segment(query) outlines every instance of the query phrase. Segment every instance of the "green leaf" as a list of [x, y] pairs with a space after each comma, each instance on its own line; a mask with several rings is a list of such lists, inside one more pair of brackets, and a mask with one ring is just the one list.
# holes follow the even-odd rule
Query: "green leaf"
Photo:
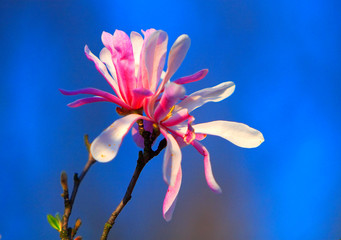
[[47, 215], [47, 219], [49, 223], [52, 227], [58, 231], [60, 231], [61, 230], [60, 221], [55, 217], [49, 214]]
[[59, 213], [58, 212], [55, 214], [55, 218], [60, 222], [61, 222], [61, 217]]

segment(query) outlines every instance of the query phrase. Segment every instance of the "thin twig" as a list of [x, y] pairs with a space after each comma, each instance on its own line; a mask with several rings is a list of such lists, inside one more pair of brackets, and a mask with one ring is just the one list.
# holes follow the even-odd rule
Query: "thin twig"
[[136, 183], [139, 177], [141, 172], [145, 166], [152, 158], [156, 156], [166, 147], [167, 143], [166, 139], [161, 140], [156, 151], [153, 151], [151, 147], [153, 142], [156, 139], [151, 139], [151, 133], [144, 130], [142, 121], [138, 121], [139, 129], [139, 133], [143, 136], [144, 140], [144, 152], [140, 151], [136, 167], [125, 194], [123, 198], [119, 204], [111, 215], [107, 222], [106, 222], [102, 233], [101, 240], [107, 240], [108, 235], [111, 229], [114, 224], [116, 219], [122, 210], [132, 197], [131, 195], [134, 189]]
[[[67, 183], [67, 178], [66, 180], [66, 184], [63, 185], [63, 181], [62, 179], [63, 193], [62, 195], [64, 199], [64, 213], [62, 219], [62, 229], [60, 232], [60, 239], [63, 240], [71, 240], [72, 238], [76, 233], [78, 229], [77, 224], [76, 225], [74, 229], [68, 227], [69, 218], [71, 214], [73, 205], [77, 194], [78, 189], [83, 179], [90, 168], [96, 161], [95, 161], [90, 152], [89, 153], [89, 155], [88, 160], [84, 168], [79, 177], [77, 173], [74, 174], [74, 183], [71, 198], [69, 198], [69, 193]], [[90, 146], [87, 135], [85, 137], [85, 143], [88, 150], [89, 151], [89, 146]]]

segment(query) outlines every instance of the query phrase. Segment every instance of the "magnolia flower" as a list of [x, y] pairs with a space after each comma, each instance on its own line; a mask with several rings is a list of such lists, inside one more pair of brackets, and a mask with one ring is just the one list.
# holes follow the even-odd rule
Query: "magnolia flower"
[[[228, 97], [233, 93], [235, 86], [233, 82], [224, 82], [214, 87], [201, 90], [185, 97], [185, 90], [182, 86], [175, 83], [168, 83], [160, 99], [156, 100], [153, 97], [146, 99], [147, 104], [144, 105], [146, 116], [142, 116], [137, 114], [131, 114], [116, 121], [92, 142], [91, 150], [94, 157], [100, 161], [108, 161], [114, 158], [122, 141], [123, 138], [138, 119], [142, 119], [146, 122], [155, 123], [159, 126], [161, 133], [167, 141], [167, 145], [164, 156], [163, 169], [163, 173], [164, 179], [169, 186], [168, 190], [165, 197], [163, 207], [163, 215], [166, 221], [170, 221], [175, 205], [177, 196], [180, 189], [182, 179], [181, 162], [182, 157], [180, 147], [191, 144], [204, 158], [205, 176], [209, 187], [216, 193], [220, 193], [221, 189], [215, 180], [212, 171], [209, 154], [207, 150], [199, 141], [205, 138], [207, 134], [219, 136], [233, 143], [238, 146], [246, 148], [253, 148], [259, 146], [264, 140], [263, 135], [258, 131], [244, 124], [240, 123], [224, 121], [215, 121], [206, 123], [191, 125], [195, 118], [189, 114], [197, 108], [208, 102], [218, 102]], [[136, 130], [134, 138], [138, 145], [141, 147], [143, 139], [139, 136]], [[178, 105], [177, 103], [180, 99], [184, 99]]]
[[[123, 139], [137, 120], [142, 119], [146, 127], [156, 124], [167, 141], [167, 145], [164, 156], [163, 169], [163, 177], [169, 186], [163, 205], [163, 215], [167, 222], [171, 219], [182, 180], [181, 161], [182, 157], [180, 148], [190, 144], [204, 156], [205, 175], [209, 187], [215, 192], [221, 192], [220, 186], [216, 182], [213, 175], [208, 151], [199, 141], [205, 138], [207, 134], [220, 136], [241, 147], [251, 148], [256, 147], [264, 141], [262, 134], [258, 131], [244, 124], [224, 121], [217, 121], [193, 125], [194, 117], [189, 114], [195, 109], [208, 102], [218, 102], [230, 96], [234, 90], [234, 83], [230, 82], [222, 83], [214, 87], [201, 90], [185, 97], [185, 89], [180, 85], [200, 80], [205, 77], [208, 71], [204, 69], [192, 75], [180, 78], [171, 83], [170, 79], [180, 66], [190, 46], [190, 39], [186, 34], [182, 35], [175, 41], [169, 53], [167, 64], [167, 70], [163, 73], [167, 49], [168, 35], [163, 31], [150, 29], [144, 32], [144, 39], [137, 32], [132, 32], [129, 38], [124, 32], [116, 30], [113, 36], [103, 31], [102, 40], [104, 47], [100, 53], [99, 60], [85, 45], [85, 55], [94, 62], [96, 67], [113, 89], [116, 95], [93, 88], [87, 88], [74, 91], [59, 90], [66, 95], [90, 94], [95, 96], [77, 100], [69, 104], [70, 107], [78, 107], [88, 103], [101, 102], [112, 102], [120, 106], [122, 115], [126, 115], [116, 121], [106, 129], [92, 142], [90, 151], [95, 159], [100, 162], [107, 162], [113, 160], [117, 154]], [[139, 146], [143, 146], [140, 135], [135, 134], [134, 138]], [[141, 115], [143, 109], [146, 116]]]
[[[154, 94], [159, 95], [163, 90], [164, 85], [168, 82], [181, 64], [190, 46], [190, 39], [186, 34], [182, 35], [176, 40], [171, 49], [169, 54], [167, 71], [163, 73], [167, 49], [168, 37], [167, 33], [161, 30], [150, 29], [144, 32], [144, 39], [138, 32], [131, 32], [130, 37], [122, 31], [118, 30], [112, 35], [106, 32], [102, 32], [102, 41], [105, 47], [101, 51], [98, 58], [85, 46], [85, 53], [88, 59], [94, 62], [97, 69], [103, 76], [112, 88], [116, 95], [100, 90], [93, 88], [87, 88], [73, 91], [69, 91], [60, 89], [62, 94], [67, 95], [89, 94], [95, 96], [79, 99], [67, 105], [71, 107], [78, 107], [88, 103], [101, 102], [112, 102], [118, 105], [127, 111], [140, 109], [143, 105], [144, 99]], [[174, 81], [179, 84], [184, 84], [202, 79], [208, 73], [206, 68], [194, 74]], [[161, 82], [161, 74], [163, 78]]]

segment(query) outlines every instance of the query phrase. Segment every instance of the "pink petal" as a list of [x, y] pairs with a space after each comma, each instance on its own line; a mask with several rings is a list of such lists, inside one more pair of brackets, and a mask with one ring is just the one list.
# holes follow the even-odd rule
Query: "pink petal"
[[132, 90], [136, 87], [135, 66], [133, 50], [131, 41], [128, 35], [122, 31], [116, 30], [113, 36], [113, 40], [114, 50], [115, 54], [113, 54], [113, 62], [116, 69], [117, 78], [120, 91], [122, 95], [130, 105], [132, 101]]
[[134, 123], [139, 119], [149, 120], [145, 117], [137, 114], [131, 114], [117, 120], [110, 126], [106, 129], [92, 142], [91, 146], [90, 151], [94, 158], [95, 159], [100, 162], [107, 162], [112, 160], [116, 156], [122, 142], [124, 138]]
[[[134, 124], [132, 128], [132, 136], [134, 141], [138, 147], [143, 148], [144, 148], [144, 138], [140, 135], [139, 131], [138, 126], [137, 124]], [[149, 121], [143, 121], [144, 127], [145, 130], [150, 132], [151, 134], [153, 130], [153, 122]], [[154, 141], [153, 145], [155, 143]]]
[[144, 35], [144, 39], [140, 55], [139, 65], [138, 76], [137, 74], [138, 82], [137, 80], [138, 86], [139, 87], [143, 87], [149, 89], [150, 87], [148, 79], [148, 73], [147, 68], [145, 62], [145, 58], [146, 46], [149, 38], [152, 33], [156, 32], [156, 30], [154, 29], [148, 29], [146, 32], [142, 31]]
[[[139, 33], [132, 31], [130, 35], [130, 37], [132, 44], [134, 54], [135, 68], [135, 76], [137, 77], [140, 61], [140, 57], [143, 44], [143, 39], [141, 35]], [[144, 85], [139, 86], [138, 84], [138, 87], [142, 87]]]
[[113, 56], [114, 53], [113, 36], [113, 35], [107, 32], [103, 31], [101, 37], [102, 42], [105, 47], [110, 51]]
[[105, 99], [118, 105], [127, 109], [131, 109], [131, 107], [125, 103], [120, 99], [113, 95], [107, 92], [93, 88], [84, 88], [86, 89], [82, 89], [71, 91], [60, 89], [58, 90], [64, 95], [70, 95], [87, 94], [94, 95], [105, 98]]
[[208, 185], [211, 189], [213, 191], [216, 193], [220, 193], [222, 192], [221, 189], [215, 180], [214, 176], [213, 175], [211, 166], [209, 153], [206, 148], [197, 141], [192, 141], [191, 145], [192, 145], [197, 149], [200, 154], [204, 156], [204, 162], [205, 174], [206, 180]]
[[172, 114], [172, 116], [168, 119], [162, 122], [163, 125], [166, 126], [172, 126], [176, 125], [185, 121], [191, 117], [188, 113], [187, 109], [181, 109], [181, 110], [177, 112]]
[[167, 142], [167, 146], [165, 151], [163, 165], [163, 175], [164, 179], [169, 185], [174, 186], [179, 169], [181, 166], [181, 160], [182, 156], [180, 148], [173, 136], [167, 132], [164, 128], [161, 127], [160, 130], [162, 135], [166, 138]]
[[142, 107], [144, 99], [153, 95], [153, 91], [152, 93], [150, 90], [143, 88], [137, 88], [133, 90], [133, 99], [132, 106], [134, 109], [138, 109]]
[[147, 39], [144, 46], [142, 54], [148, 75], [148, 87], [151, 91], [155, 92], [157, 86], [164, 66], [167, 50], [168, 36], [166, 32], [160, 30], [152, 33]]
[[188, 144], [189, 144], [196, 138], [195, 134], [196, 135], [193, 128], [190, 123], [191, 122], [188, 122], [188, 126], [187, 131], [184, 137], [184, 141]]
[[195, 133], [195, 137], [197, 137], [195, 139], [199, 141], [200, 141], [206, 138], [207, 136], [207, 134], [197, 133]]
[[180, 85], [173, 83], [169, 83], [166, 87], [164, 92], [159, 103], [156, 108], [154, 114], [155, 120], [158, 122], [162, 120], [167, 116], [171, 109], [177, 102], [177, 101], [185, 95], [185, 88]]
[[91, 97], [87, 98], [79, 99], [73, 102], [68, 104], [67, 106], [72, 107], [72, 108], [79, 107], [86, 104], [98, 102], [108, 102], [108, 100], [104, 98], [100, 97]]
[[202, 79], [207, 75], [208, 71], [208, 69], [205, 69], [201, 70], [189, 76], [186, 76], [178, 79], [174, 81], [174, 83], [181, 84], [185, 84], [201, 80]]
[[182, 178], [182, 172], [181, 167], [180, 167], [177, 174], [174, 186], [169, 186], [169, 187], [166, 194], [163, 205], [163, 216], [164, 218], [167, 222], [171, 220], [175, 207], [178, 194], [181, 186]]
[[119, 91], [117, 83], [115, 79], [114, 80], [110, 74], [109, 74], [107, 69], [103, 62], [96, 57], [89, 49], [87, 45], [86, 45], [84, 49], [84, 51], [88, 59], [94, 62], [96, 68], [107, 81], [109, 84], [113, 89], [118, 96], [120, 96], [118, 93]]

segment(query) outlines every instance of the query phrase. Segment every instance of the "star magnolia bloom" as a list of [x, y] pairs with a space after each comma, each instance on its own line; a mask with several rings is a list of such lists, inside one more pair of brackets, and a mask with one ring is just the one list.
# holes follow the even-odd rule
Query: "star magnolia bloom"
[[[182, 159], [180, 147], [190, 144], [204, 157], [205, 176], [209, 187], [215, 192], [220, 193], [221, 189], [215, 180], [212, 172], [209, 154], [207, 150], [199, 141], [203, 139], [207, 134], [219, 136], [241, 147], [252, 148], [259, 146], [264, 140], [263, 135], [258, 131], [244, 124], [240, 123], [224, 121], [215, 121], [201, 124], [191, 125], [194, 119], [189, 113], [199, 107], [208, 102], [218, 102], [228, 97], [233, 93], [235, 86], [233, 82], [224, 82], [214, 87], [201, 90], [185, 97], [185, 90], [182, 86], [175, 83], [168, 83], [160, 99], [157, 101], [155, 96], [147, 99], [144, 109], [147, 116], [143, 116], [136, 114], [131, 114], [116, 121], [97, 138], [94, 141], [91, 146], [91, 151], [94, 157], [100, 161], [108, 161], [115, 157], [123, 138], [138, 119], [142, 119], [158, 125], [161, 133], [167, 139], [167, 145], [164, 156], [163, 169], [163, 173], [164, 179], [169, 185], [165, 198], [163, 206], [163, 215], [166, 221], [170, 221], [175, 205], [177, 196], [180, 189], [182, 179], [181, 160]], [[140, 146], [143, 140], [135, 129], [135, 134], [134, 138]], [[184, 99], [179, 104], [175, 105], [180, 99]]]
[[[144, 32], [144, 39], [138, 32], [131, 32], [130, 37], [122, 31], [118, 30], [112, 35], [106, 32], [102, 32], [102, 41], [105, 47], [101, 51], [98, 58], [85, 46], [85, 53], [88, 59], [94, 62], [97, 69], [107, 81], [114, 91], [116, 95], [100, 90], [93, 88], [87, 88], [73, 91], [69, 91], [60, 89], [61, 93], [68, 95], [89, 94], [95, 96], [77, 100], [69, 104], [70, 107], [78, 107], [88, 103], [101, 102], [112, 102], [120, 106], [126, 110], [133, 110], [140, 109], [143, 105], [144, 99], [154, 94], [158, 95], [162, 92], [165, 85], [176, 71], [181, 64], [190, 46], [190, 39], [186, 34], [182, 35], [176, 40], [171, 49], [169, 54], [167, 71], [163, 73], [167, 49], [168, 37], [167, 33], [161, 30], [150, 29]], [[184, 84], [202, 79], [208, 73], [206, 68], [194, 74], [174, 81], [179, 84]], [[161, 75], [164, 76], [160, 83]]]

